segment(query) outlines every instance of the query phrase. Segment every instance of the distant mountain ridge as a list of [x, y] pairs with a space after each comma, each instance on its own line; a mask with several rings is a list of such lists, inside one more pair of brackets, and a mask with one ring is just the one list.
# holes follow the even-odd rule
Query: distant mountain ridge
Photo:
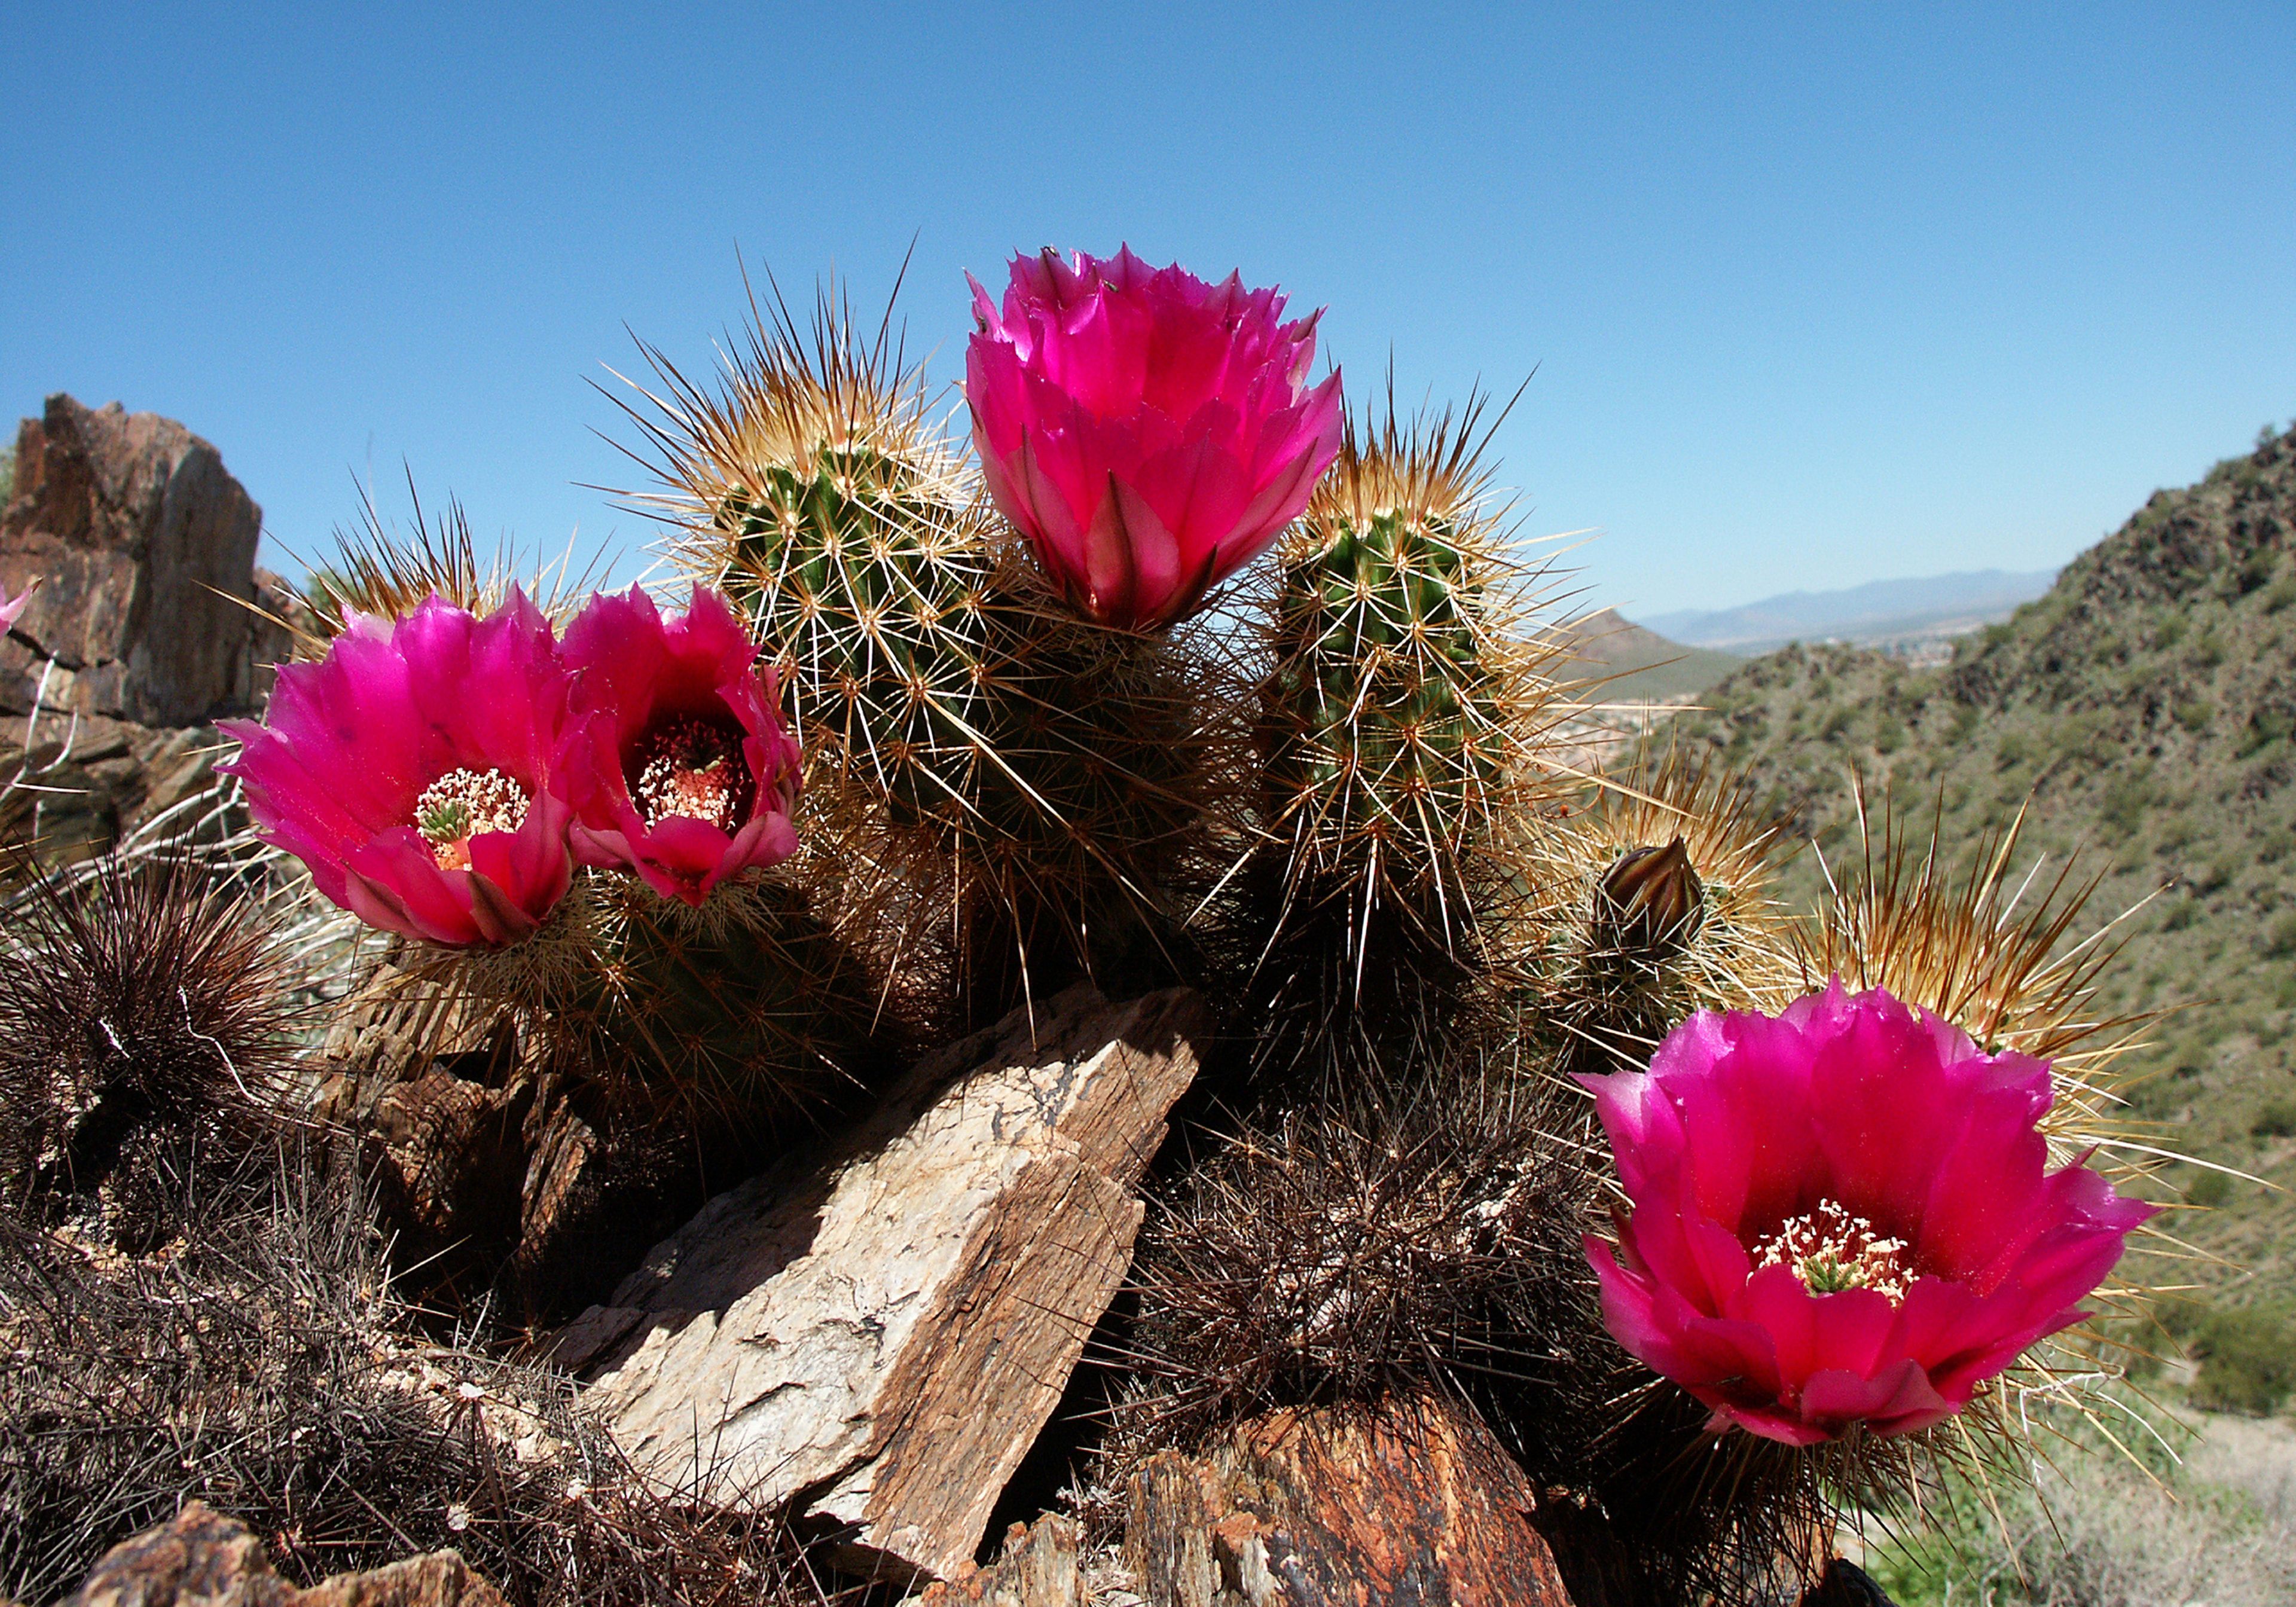
[[1606, 608], [1568, 625], [1559, 634], [1567, 638], [1572, 655], [1560, 671], [1565, 677], [1598, 683], [1585, 696], [1598, 702], [1662, 702], [1693, 697], [1743, 666], [1741, 657], [1672, 641]]
[[2057, 570], [2026, 572], [1988, 570], [1921, 578], [1880, 580], [1833, 592], [1795, 591], [1721, 611], [1681, 611], [1645, 617], [1642, 622], [1648, 629], [1684, 644], [1750, 654], [1772, 651], [1791, 642], [1841, 641], [1861, 645], [1953, 634], [1996, 622], [2046, 594], [2057, 578]]

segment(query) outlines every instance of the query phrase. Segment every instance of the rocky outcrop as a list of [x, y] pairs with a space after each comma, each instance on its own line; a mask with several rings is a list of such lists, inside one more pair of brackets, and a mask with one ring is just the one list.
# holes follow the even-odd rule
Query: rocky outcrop
[[[202, 798], [216, 783], [215, 766], [232, 744], [211, 726], [149, 727], [104, 717], [45, 713], [33, 719], [0, 716], [0, 842], [37, 841], [45, 857], [65, 860], [100, 851], [125, 835], [165, 820], [169, 828], [194, 829]], [[210, 834], [222, 831], [221, 822], [209, 822]]]
[[885, 1097], [874, 1117], [829, 1156], [805, 1158], [719, 1197], [561, 1339], [561, 1364], [603, 1371], [586, 1397], [639, 1470], [670, 1488], [721, 1490], [728, 1503], [837, 1527], [840, 1565], [900, 1578], [954, 1576], [971, 1562], [996, 1501], [1054, 1410], [1091, 1333], [1126, 1275], [1144, 1209], [1135, 1189], [1198, 1064], [1190, 1039], [1203, 1020], [1196, 995], [1176, 989], [1114, 1006], [1082, 985], [931, 1056]]
[[259, 1540], [242, 1525], [195, 1500], [186, 1503], [174, 1519], [123, 1542], [103, 1556], [63, 1607], [505, 1607], [500, 1595], [452, 1551], [427, 1554], [372, 1570], [334, 1576], [308, 1589], [299, 1589], [275, 1573]]
[[261, 510], [225, 467], [217, 447], [177, 422], [153, 414], [128, 414], [117, 403], [94, 410], [61, 393], [48, 398], [42, 418], [24, 420], [19, 430], [13, 494], [0, 514], [0, 590], [9, 594], [38, 581], [32, 601], [0, 648], [0, 709], [21, 716], [38, 694], [45, 707], [154, 726], [188, 726], [253, 708], [265, 687], [265, 667], [286, 654], [285, 636], [249, 608], [259, 594], [255, 562]]

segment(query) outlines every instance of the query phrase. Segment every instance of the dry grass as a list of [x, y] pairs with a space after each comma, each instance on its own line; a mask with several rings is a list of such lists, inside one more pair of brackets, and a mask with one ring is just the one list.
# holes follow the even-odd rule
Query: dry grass
[[2296, 1526], [2287, 1500], [2296, 1439], [2284, 1425], [2202, 1417], [2197, 1441], [2181, 1434], [2147, 1449], [2140, 1465], [2084, 1439], [2082, 1424], [2068, 1429], [2074, 1441], [2038, 1471], [2031, 1487], [2003, 1488], [1985, 1500], [1971, 1486], [1934, 1487], [1933, 1527], [1869, 1548], [1869, 1564], [1906, 1607], [2031, 1603], [2042, 1607], [2282, 1607], [2296, 1600]]
[[397, 1305], [370, 1194], [314, 1134], [282, 1116], [306, 1070], [293, 1057], [359, 969], [365, 948], [334, 915], [310, 916], [301, 880], [235, 826], [235, 785], [223, 785], [92, 863], [28, 875], [0, 905], [0, 1070], [8, 1100], [8, 1189], [0, 1192], [0, 1599], [59, 1600], [104, 1550], [197, 1497], [250, 1523], [290, 1577], [303, 1581], [434, 1547], [456, 1546], [519, 1603], [817, 1600], [777, 1525], [706, 1512], [699, 1492], [649, 1491], [574, 1406], [565, 1381], [418, 1335], [440, 1319]]
[[197, 1234], [145, 1257], [125, 1257], [7, 1217], [0, 1223], [0, 1321], [10, 1358], [0, 1369], [0, 1593], [35, 1602], [61, 1598], [104, 1550], [197, 1497], [247, 1523], [264, 1539], [283, 1572], [301, 1582], [435, 1548], [455, 1547], [517, 1603], [795, 1602], [815, 1596], [808, 1577], [775, 1523], [703, 1513], [638, 1483], [603, 1431], [574, 1410], [564, 1380], [412, 1338], [388, 1295], [382, 1250], [361, 1194], [347, 1178], [292, 1151], [281, 1152], [261, 1206], [209, 1217]]

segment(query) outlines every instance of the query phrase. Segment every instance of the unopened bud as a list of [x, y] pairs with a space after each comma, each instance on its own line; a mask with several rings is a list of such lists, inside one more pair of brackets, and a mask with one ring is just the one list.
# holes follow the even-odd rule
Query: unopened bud
[[1597, 895], [1595, 914], [1595, 936], [1602, 947], [1649, 959], [1673, 954], [1696, 936], [1703, 917], [1703, 888], [1690, 858], [1685, 840], [1678, 836], [1663, 847], [1640, 846], [1622, 855], [1603, 875]]

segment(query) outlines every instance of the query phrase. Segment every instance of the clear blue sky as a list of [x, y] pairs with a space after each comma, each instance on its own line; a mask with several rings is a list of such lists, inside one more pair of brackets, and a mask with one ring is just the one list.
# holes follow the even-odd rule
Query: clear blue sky
[[1016, 247], [1135, 248], [1328, 306], [1325, 348], [1364, 396], [1390, 357], [1411, 394], [1533, 381], [1499, 443], [1533, 530], [1601, 529], [1580, 554], [1595, 601], [1654, 611], [1951, 569], [2054, 565], [2115, 526], [2156, 486], [2185, 482], [2296, 412], [2296, 4], [1521, 8], [1423, 5], [72, 6], [10, 4], [0, 34], [0, 413], [33, 413], [50, 389], [176, 415], [209, 438], [265, 507], [272, 552], [321, 553], [371, 466], [388, 507], [403, 510], [402, 458], [429, 500], [460, 496], [481, 533], [636, 550], [652, 533], [578, 482], [630, 483], [634, 472], [596, 433], [630, 434], [586, 380], [632, 359], [624, 324], [693, 365], [742, 307], [735, 248], [799, 290], [832, 265], [878, 299], [914, 236], [906, 323], [944, 381], [961, 372], [964, 267], [990, 278]]

